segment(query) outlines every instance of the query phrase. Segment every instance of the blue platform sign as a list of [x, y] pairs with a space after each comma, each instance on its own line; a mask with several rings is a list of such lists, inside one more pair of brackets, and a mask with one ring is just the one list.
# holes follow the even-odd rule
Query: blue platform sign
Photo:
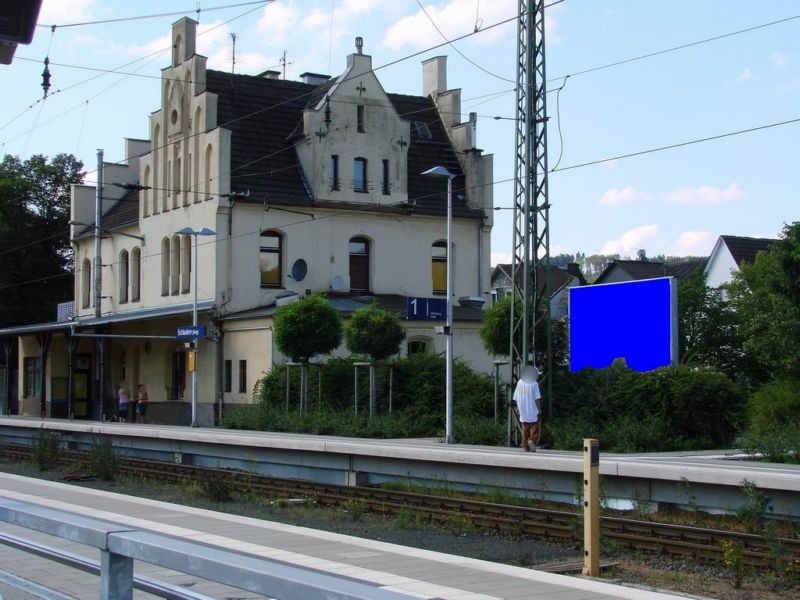
[[446, 299], [439, 298], [407, 297], [406, 302], [406, 311], [407, 319], [412, 320], [426, 320], [445, 321], [447, 314], [447, 303]]
[[177, 327], [176, 332], [176, 338], [179, 340], [188, 340], [200, 338], [204, 338], [206, 335], [206, 329], [205, 325], [200, 325], [196, 326], [187, 326]]

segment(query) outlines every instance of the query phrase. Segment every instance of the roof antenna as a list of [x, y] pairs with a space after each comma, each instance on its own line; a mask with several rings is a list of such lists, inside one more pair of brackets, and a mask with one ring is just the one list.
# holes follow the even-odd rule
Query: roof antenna
[[281, 61], [279, 61], [282, 67], [283, 79], [286, 80], [286, 57], [287, 51], [284, 50], [284, 51], [280, 60]]
[[230, 36], [232, 40], [232, 74], [235, 73], [235, 49], [237, 36], [236, 33], [230, 33]]

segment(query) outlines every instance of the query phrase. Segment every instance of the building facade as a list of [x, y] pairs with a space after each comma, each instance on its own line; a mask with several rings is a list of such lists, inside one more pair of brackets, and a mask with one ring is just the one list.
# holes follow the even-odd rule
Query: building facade
[[[476, 116], [461, 123], [460, 89], [447, 89], [446, 56], [424, 61], [422, 96], [386, 94], [359, 37], [343, 73], [336, 78], [306, 72], [300, 81], [280, 80], [271, 70], [255, 77], [206, 69], [206, 58], [195, 53], [196, 22], [183, 18], [172, 26], [173, 51], [170, 66], [163, 69], [159, 108], [149, 116], [150, 140], [126, 140], [126, 164], [104, 165], [101, 220], [95, 221], [95, 187], [74, 186], [71, 229], [76, 264], [74, 314], [58, 322], [4, 332], [19, 335], [20, 413], [104, 419], [113, 413], [114, 390], [145, 385], [155, 414], [164, 422], [186, 422], [193, 340], [176, 339], [176, 328], [190, 324], [194, 306], [207, 335], [197, 341], [198, 421], [210, 425], [226, 405], [251, 401], [254, 383], [283, 359], [274, 347], [273, 314], [282, 305], [309, 294], [324, 293], [343, 316], [374, 301], [405, 316], [407, 298], [445, 298], [448, 253], [454, 268], [454, 299], [469, 297], [472, 306], [455, 307], [455, 355], [483, 371], [493, 367], [479, 340], [480, 302], [490, 295], [490, 236], [493, 210], [492, 158], [476, 147]], [[408, 339], [402, 351], [443, 351], [445, 340], [434, 335], [434, 322], [405, 318]], [[421, 174], [439, 164], [453, 173], [453, 230], [450, 249], [446, 237], [446, 180]]]

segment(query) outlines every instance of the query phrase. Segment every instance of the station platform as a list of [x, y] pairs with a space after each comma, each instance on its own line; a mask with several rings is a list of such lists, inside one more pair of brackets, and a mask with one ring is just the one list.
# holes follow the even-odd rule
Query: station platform
[[[0, 497], [114, 522], [125, 526], [167, 535], [241, 553], [388, 587], [426, 599], [481, 600], [553, 599], [558, 600], [666, 600], [683, 596], [618, 585], [594, 579], [561, 575], [305, 528], [85, 488], [78, 486], [0, 473]], [[3, 600], [26, 600], [46, 597], [60, 600], [98, 598], [99, 581], [97, 577], [0, 545], [0, 592]], [[255, 599], [261, 597], [136, 560], [134, 567], [135, 574], [154, 578], [217, 598]], [[26, 538], [99, 561], [98, 551], [78, 544], [5, 523], [0, 523], [0, 532]], [[8, 582], [27, 581], [27, 589], [16, 588]], [[154, 596], [136, 590], [133, 598], [146, 599]], [[44, 595], [43, 590], [50, 590], [52, 595]]]

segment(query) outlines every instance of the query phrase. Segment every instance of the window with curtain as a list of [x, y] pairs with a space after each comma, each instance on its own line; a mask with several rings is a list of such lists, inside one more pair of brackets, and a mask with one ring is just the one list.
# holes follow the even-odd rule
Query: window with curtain
[[260, 236], [260, 254], [259, 258], [260, 274], [260, 283], [262, 287], [280, 287], [282, 283], [282, 237], [277, 231], [263, 231]]
[[447, 290], [447, 243], [444, 241], [437, 241], [432, 246], [432, 290], [434, 294], [446, 294]]
[[354, 159], [353, 178], [353, 189], [357, 192], [368, 192], [367, 166], [367, 159], [362, 157], [358, 157]]

